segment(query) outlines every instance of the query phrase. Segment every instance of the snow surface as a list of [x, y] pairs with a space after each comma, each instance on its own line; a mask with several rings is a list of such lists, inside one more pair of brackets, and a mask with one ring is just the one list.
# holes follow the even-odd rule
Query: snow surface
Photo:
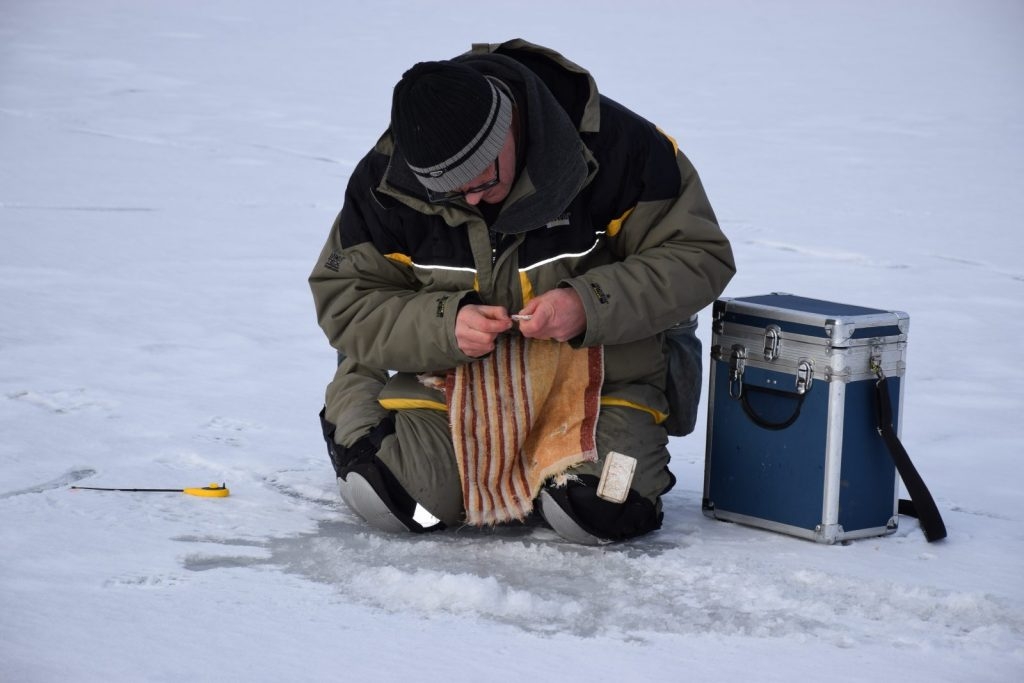
[[[4, 0], [0, 3], [0, 480], [0, 681], [254, 680], [577, 681], [1024, 680], [1024, 497], [1022, 493], [1024, 258], [1024, 7], [1018, 2], [608, 2], [364, 2]], [[569, 546], [544, 529], [522, 526], [408, 537], [371, 532], [339, 503], [315, 419], [334, 358], [315, 322], [306, 279], [340, 203], [348, 173], [386, 125], [391, 86], [415, 60], [453, 56], [471, 44], [520, 36], [553, 47], [592, 70], [603, 90], [673, 133], [696, 164], [738, 257], [739, 273], [726, 292], [733, 296], [782, 291], [911, 313], [903, 439], [946, 517], [950, 538], [930, 546], [909, 518], [893, 536], [831, 547], [708, 519], [700, 514], [705, 430], [671, 444], [679, 486], [666, 497], [666, 528], [637, 542], [598, 549]], [[180, 487], [227, 481], [231, 498], [69, 491], [69, 486]]]

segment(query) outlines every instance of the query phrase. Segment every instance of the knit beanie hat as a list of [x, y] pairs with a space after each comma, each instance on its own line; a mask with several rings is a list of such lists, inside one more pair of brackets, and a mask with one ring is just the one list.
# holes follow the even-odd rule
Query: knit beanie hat
[[512, 101], [500, 83], [463, 64], [448, 61], [419, 63], [407, 71], [394, 89], [392, 106], [391, 125], [396, 144], [409, 167], [423, 186], [434, 192], [451, 192], [465, 185], [481, 174], [497, 157], [503, 145], [512, 120]]

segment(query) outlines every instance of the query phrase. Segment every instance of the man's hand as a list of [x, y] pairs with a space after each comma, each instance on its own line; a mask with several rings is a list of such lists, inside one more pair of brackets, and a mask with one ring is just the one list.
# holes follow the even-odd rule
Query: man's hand
[[505, 307], [470, 304], [460, 308], [456, 321], [455, 334], [460, 351], [471, 357], [481, 357], [494, 351], [496, 337], [512, 328], [513, 323]]
[[570, 287], [551, 290], [531, 300], [521, 311], [519, 315], [530, 316], [529, 320], [521, 320], [519, 328], [524, 337], [555, 340], [561, 342], [571, 340], [584, 332], [586, 328], [586, 314], [582, 301], [576, 291]]

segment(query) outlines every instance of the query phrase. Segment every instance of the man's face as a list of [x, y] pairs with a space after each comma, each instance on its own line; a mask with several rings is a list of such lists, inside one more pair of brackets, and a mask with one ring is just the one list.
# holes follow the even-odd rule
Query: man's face
[[496, 184], [479, 192], [470, 192], [465, 194], [464, 198], [467, 203], [475, 206], [481, 202], [491, 204], [500, 203], [507, 197], [515, 180], [516, 161], [515, 144], [515, 136], [511, 126], [495, 163], [487, 168], [478, 176], [458, 189], [463, 191], [480, 186], [492, 180], [497, 172], [500, 181]]

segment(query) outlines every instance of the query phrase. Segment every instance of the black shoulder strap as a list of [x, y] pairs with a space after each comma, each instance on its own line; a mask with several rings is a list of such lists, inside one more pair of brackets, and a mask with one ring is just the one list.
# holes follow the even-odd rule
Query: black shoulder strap
[[911, 500], [899, 500], [898, 513], [919, 518], [922, 530], [928, 542], [939, 541], [947, 536], [946, 528], [936, 505], [927, 487], [914, 466], [907, 452], [900, 441], [893, 427], [893, 417], [892, 406], [886, 378], [881, 375], [876, 384], [876, 392], [878, 400], [878, 428], [899, 473], [910, 496]]

